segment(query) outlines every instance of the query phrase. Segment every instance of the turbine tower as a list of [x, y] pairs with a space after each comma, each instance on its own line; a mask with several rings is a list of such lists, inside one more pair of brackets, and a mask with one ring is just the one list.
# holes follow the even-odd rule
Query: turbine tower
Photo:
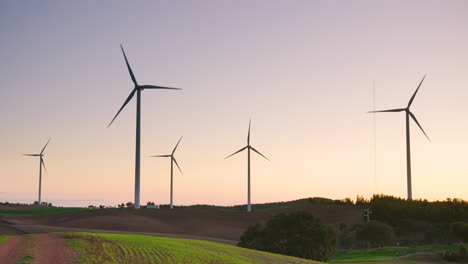
[[255, 152], [264, 158], [269, 161], [269, 159], [258, 151], [253, 147], [250, 144], [250, 131], [251, 123], [249, 120], [249, 125], [247, 141], [247, 146], [230, 155], [225, 158], [226, 159], [230, 157], [247, 149], [248, 157], [248, 196], [247, 211], [250, 212], [251, 212], [251, 196], [250, 181], [251, 175], [250, 168], [251, 168], [250, 164], [251, 150]]
[[38, 202], [40, 206], [42, 201], [41, 198], [42, 178], [42, 167], [44, 167], [44, 170], [47, 172], [45, 164], [43, 158], [44, 154], [43, 153], [51, 139], [52, 138], [50, 138], [45, 145], [39, 154], [22, 154], [25, 156], [36, 156], [40, 157], [40, 161], [39, 176], [39, 185], [38, 198]]
[[131, 68], [128, 61], [122, 45], [120, 45], [127, 67], [133, 83], [134, 83], [134, 87], [130, 94], [125, 101], [115, 116], [109, 124], [108, 127], [110, 127], [113, 122], [119, 114], [132, 98], [137, 93], [136, 128], [136, 134], [135, 169], [135, 189], [134, 208], [140, 208], [140, 146], [141, 110], [141, 92], [145, 89], [159, 89], [182, 90], [179, 88], [175, 88], [159, 86], [149, 85], [140, 85], [138, 84]]
[[417, 125], [421, 130], [428, 140], [430, 141], [428, 136], [418, 121], [415, 116], [411, 111], [410, 108], [416, 95], [420, 88], [426, 76], [425, 74], [410, 100], [406, 108], [392, 109], [388, 110], [372, 111], [368, 113], [394, 112], [405, 112], [406, 118], [406, 145], [407, 167], [407, 196], [410, 201], [412, 198], [412, 190], [411, 169], [411, 163], [410, 140], [410, 116]]
[[173, 209], [173, 164], [175, 163], [177, 167], [181, 173], [182, 175], [182, 172], [174, 156], [174, 154], [182, 138], [183, 137], [181, 137], [174, 148], [171, 154], [167, 155], [161, 155], [149, 156], [152, 157], [170, 157], [171, 159], [171, 174], [170, 193], [170, 209]]

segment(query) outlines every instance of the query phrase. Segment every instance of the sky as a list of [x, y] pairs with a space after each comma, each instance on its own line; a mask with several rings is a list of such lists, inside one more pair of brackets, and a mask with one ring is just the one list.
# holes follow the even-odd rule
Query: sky
[[122, 44], [139, 83], [183, 88], [182, 91], [146, 90], [142, 92], [141, 202], [153, 201], [162, 204], [169, 203], [170, 160], [148, 156], [170, 153], [179, 138], [184, 136], [175, 155], [184, 173], [174, 174], [174, 201], [176, 205], [207, 204], [226, 205], [245, 204], [247, 197], [247, 156], [245, 152], [225, 160], [226, 156], [245, 146], [249, 119], [252, 123], [251, 144], [272, 160], [267, 161], [256, 155], [252, 155], [252, 203], [293, 200], [308, 197], [326, 197], [335, 199], [380, 193], [406, 197], [405, 117], [403, 113], [377, 114], [374, 133], [374, 116], [366, 112], [374, 109], [374, 80], [376, 109], [404, 108], [425, 73], [427, 76], [412, 106], [412, 110], [431, 139], [427, 140], [415, 124], [411, 123], [413, 198], [435, 200], [457, 197], [468, 200], [467, 134], [468, 96], [468, 21], [466, 1], [357, 1], [284, 1], [223, 1], [214, 0], [188, 1], [0, 1], [0, 99], [0, 201], [32, 202], [37, 199], [39, 159], [21, 154], [39, 152], [48, 139], [52, 139], [44, 154], [48, 172], [43, 175], [43, 200], [62, 206], [112, 205], [133, 200], [134, 176], [136, 99], [131, 101], [111, 126], [107, 126], [133, 88], [119, 45]]

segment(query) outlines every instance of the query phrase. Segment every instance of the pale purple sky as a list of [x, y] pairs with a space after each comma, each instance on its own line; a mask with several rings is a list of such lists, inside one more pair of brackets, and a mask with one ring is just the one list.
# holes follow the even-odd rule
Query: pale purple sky
[[3, 101], [0, 105], [0, 201], [34, 201], [37, 195], [38, 160], [20, 154], [39, 152], [49, 137], [53, 138], [46, 152], [45, 160], [49, 173], [44, 175], [43, 198], [61, 205], [114, 204], [133, 200], [135, 121], [135, 100], [130, 103], [109, 129], [107, 125], [131, 91], [132, 85], [118, 44], [123, 44], [139, 83], [181, 87], [183, 92], [144, 90], [142, 97], [142, 202], [169, 203], [169, 160], [155, 159], [147, 156], [169, 153], [180, 136], [185, 136], [176, 154], [184, 173], [175, 175], [175, 204], [240, 204], [246, 202], [246, 154], [227, 160], [222, 158], [245, 145], [248, 120], [252, 117], [252, 145], [272, 159], [270, 163], [254, 157], [252, 161], [252, 199], [253, 203], [296, 199], [311, 196], [340, 198], [377, 193], [406, 196], [404, 114], [382, 114], [377, 117], [377, 178], [373, 175], [373, 118], [365, 112], [372, 109], [372, 81], [376, 80], [378, 109], [404, 107], [424, 74], [429, 74], [413, 104], [413, 111], [431, 138], [430, 144], [412, 123], [413, 194], [415, 198], [440, 199], [456, 196], [467, 200], [468, 108], [468, 2], [463, 1], [20, 1], [1, 1], [0, 6], [0, 97]]

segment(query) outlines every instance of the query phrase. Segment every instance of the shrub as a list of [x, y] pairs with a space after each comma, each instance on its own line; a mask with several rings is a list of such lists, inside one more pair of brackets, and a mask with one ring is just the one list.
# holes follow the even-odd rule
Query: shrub
[[382, 222], [376, 221], [371, 221], [366, 225], [365, 225], [358, 231], [356, 235], [358, 240], [366, 241], [370, 243], [375, 246], [382, 246], [393, 245], [395, 241], [395, 235], [392, 227]]
[[454, 252], [452, 251], [445, 251], [444, 255], [443, 253], [443, 258], [448, 261], [464, 261], [468, 260], [468, 250], [462, 243], [459, 247], [458, 251]]
[[282, 214], [275, 216], [267, 222], [264, 227], [258, 224], [250, 227], [243, 235], [238, 246], [298, 257], [321, 261], [328, 261], [336, 251], [337, 237], [333, 228], [327, 225], [323, 224], [319, 218], [307, 212], [293, 212], [288, 214]]

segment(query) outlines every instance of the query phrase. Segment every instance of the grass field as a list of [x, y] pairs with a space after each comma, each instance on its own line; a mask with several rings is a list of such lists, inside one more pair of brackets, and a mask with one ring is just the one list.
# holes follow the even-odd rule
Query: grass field
[[364, 262], [372, 262], [386, 260], [393, 258], [405, 256], [411, 254], [425, 252], [443, 252], [448, 250], [451, 251], [458, 251], [458, 245], [432, 245], [430, 246], [404, 247], [392, 248], [383, 248], [364, 250], [341, 250], [337, 251], [331, 262], [334, 263], [341, 263]]
[[168, 264], [183, 263], [202, 264], [209, 263], [214, 264], [221, 263], [225, 264], [229, 263], [236, 264], [278, 264], [282, 263], [295, 264], [305, 264], [320, 263], [302, 259], [246, 249], [238, 247], [206, 241], [157, 237], [136, 235], [99, 234], [83, 233], [62, 233], [69, 238], [68, 245], [76, 251], [79, 256], [75, 263], [84, 263], [88, 264], [101, 263], [114, 263], [118, 264], [133, 263], [155, 263]]
[[8, 240], [8, 236], [6, 235], [0, 235], [0, 245], [1, 245], [7, 241]]
[[0, 210], [0, 215], [9, 216], [16, 216], [14, 217], [21, 216], [42, 215], [53, 215], [58, 214], [85, 211], [90, 209], [85, 208], [71, 207], [45, 207], [43, 208], [36, 208], [20, 210], [10, 210], [6, 209]]

